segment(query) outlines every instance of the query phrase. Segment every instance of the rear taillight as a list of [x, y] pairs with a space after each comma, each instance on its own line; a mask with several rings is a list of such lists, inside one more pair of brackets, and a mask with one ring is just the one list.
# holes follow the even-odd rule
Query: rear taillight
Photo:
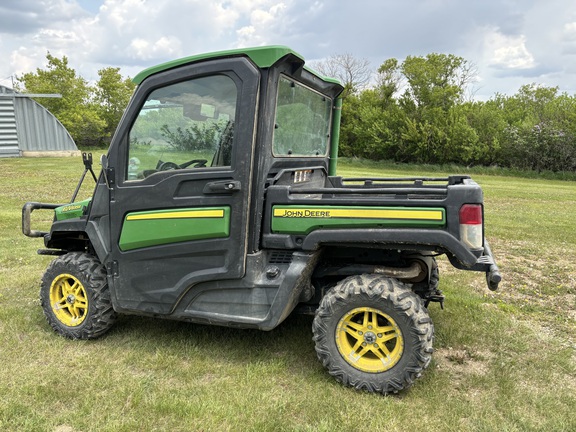
[[460, 226], [460, 236], [462, 241], [468, 246], [473, 249], [479, 249], [483, 247], [483, 219], [482, 206], [478, 204], [466, 204], [461, 207], [459, 214]]

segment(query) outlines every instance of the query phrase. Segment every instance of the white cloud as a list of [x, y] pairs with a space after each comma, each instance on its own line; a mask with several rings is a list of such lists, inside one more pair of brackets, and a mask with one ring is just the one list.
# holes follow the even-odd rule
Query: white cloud
[[155, 58], [159, 56], [165, 56], [176, 57], [176, 54], [181, 52], [181, 44], [180, 40], [174, 37], [161, 37], [153, 42], [140, 38], [136, 38], [131, 41], [127, 52], [134, 58], [142, 59], [146, 60]]
[[566, 38], [567, 39], [572, 40], [576, 40], [576, 22], [569, 22], [571, 23], [566, 23], [564, 26], [564, 32], [563, 32]]
[[[176, 2], [172, 0], [158, 0], [145, 2], [144, 0], [107, 0], [97, 15], [98, 24], [88, 30], [97, 44], [91, 55], [100, 62], [114, 62], [119, 65], [137, 64], [146, 65], [155, 62], [165, 61], [172, 58], [216, 49], [229, 48], [231, 44], [229, 35], [234, 35], [234, 29], [241, 14], [233, 6], [239, 2], [210, 2], [198, 0], [187, 0]], [[240, 3], [241, 8], [245, 8], [246, 4]]]
[[230, 0], [230, 9], [237, 11], [238, 14], [245, 16], [249, 16], [253, 10], [260, 10], [264, 8], [268, 7], [275, 2], [268, 0]]
[[178, 57], [216, 50], [270, 44], [286, 44], [310, 59], [348, 52], [359, 58], [370, 58], [375, 70], [387, 57], [402, 59], [409, 55], [424, 55], [435, 52], [456, 54], [477, 65], [481, 73], [484, 96], [489, 97], [496, 92], [512, 93], [523, 83], [542, 82], [570, 92], [576, 90], [576, 67], [572, 66], [576, 52], [576, 11], [571, 0], [509, 0], [505, 3], [495, 0], [463, 3], [457, 0], [387, 2], [380, 0], [337, 0], [330, 2], [321, 0], [1, 0], [0, 5], [0, 56], [6, 60], [0, 63], [0, 78], [31, 71], [46, 64], [45, 56], [48, 51], [57, 56], [67, 55], [71, 67], [88, 80], [97, 79], [97, 69], [108, 66], [122, 67], [122, 74], [133, 76], [145, 67]]
[[571, 55], [576, 55], [576, 22], [565, 23], [562, 34], [562, 41], [563, 53]]
[[45, 51], [41, 56], [37, 51], [30, 50], [24, 47], [19, 47], [18, 49], [13, 51], [10, 56], [10, 60], [11, 72], [14, 75], [21, 75], [25, 73], [34, 71], [35, 69], [44, 58], [45, 60]]
[[274, 44], [274, 39], [279, 37], [282, 33], [283, 28], [285, 28], [288, 18], [285, 14], [288, 6], [284, 3], [277, 3], [269, 1], [265, 3], [261, 2], [259, 6], [265, 9], [256, 9], [251, 12], [249, 24], [238, 29], [236, 33], [238, 37], [236, 44], [237, 47], [259, 46], [266, 44]]
[[485, 42], [486, 50], [488, 51], [489, 63], [492, 66], [505, 69], [529, 69], [536, 66], [536, 62], [534, 57], [529, 51], [526, 46], [526, 38], [524, 35], [512, 36], [505, 35], [497, 31], [491, 31], [486, 35]]

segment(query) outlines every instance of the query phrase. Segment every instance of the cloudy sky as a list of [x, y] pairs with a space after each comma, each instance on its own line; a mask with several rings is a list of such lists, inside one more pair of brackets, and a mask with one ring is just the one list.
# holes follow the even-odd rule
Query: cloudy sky
[[209, 51], [270, 44], [288, 45], [309, 60], [318, 60], [333, 54], [349, 53], [358, 58], [369, 60], [375, 69], [387, 58], [394, 57], [401, 60], [410, 55], [425, 55], [433, 52], [459, 55], [477, 66], [479, 74], [475, 89], [477, 99], [488, 99], [496, 93], [514, 94], [522, 84], [535, 83], [557, 87], [570, 94], [576, 94], [576, 9], [574, 0], [0, 0], [0, 84], [11, 87], [11, 77], [46, 66], [46, 51], [59, 57], [66, 55], [71, 66], [88, 81], [96, 79], [98, 70], [107, 66], [120, 67], [122, 75], [133, 76], [145, 67], [175, 58]]

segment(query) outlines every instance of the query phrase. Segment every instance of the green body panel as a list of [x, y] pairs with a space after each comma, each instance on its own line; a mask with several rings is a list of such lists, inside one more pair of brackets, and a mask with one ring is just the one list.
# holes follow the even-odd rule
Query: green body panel
[[221, 51], [196, 55], [174, 60], [148, 68], [138, 74], [133, 80], [134, 83], [139, 84], [150, 75], [180, 66], [185, 64], [214, 58], [247, 55], [259, 68], [267, 68], [271, 66], [281, 58], [291, 53], [304, 61], [302, 56], [289, 48], [284, 46], [267, 46], [265, 47], [247, 48], [241, 49]]
[[273, 207], [271, 226], [273, 233], [296, 234], [307, 234], [313, 230], [324, 229], [386, 227], [413, 227], [440, 228], [445, 226], [446, 222], [445, 209], [441, 208], [384, 207], [336, 206], [294, 206], [278, 205]]
[[[276, 45], [274, 46], [269, 46], [221, 51], [190, 56], [153, 66], [142, 71], [133, 78], [134, 83], [139, 84], [145, 79], [151, 75], [189, 63], [211, 59], [246, 55], [260, 68], [269, 68], [279, 60], [287, 55], [291, 54], [304, 61], [304, 57], [286, 46]], [[324, 77], [312, 70], [307, 68], [307, 70], [323, 80], [323, 81], [340, 84], [338, 80], [332, 78]]]
[[126, 251], [148, 247], [186, 241], [228, 237], [230, 233], [230, 207], [193, 208], [172, 210], [162, 210], [128, 213], [124, 219], [119, 242], [119, 250]]
[[57, 221], [61, 221], [80, 217], [84, 215], [87, 207], [90, 203], [92, 198], [89, 198], [85, 200], [64, 205], [55, 209], [55, 215]]

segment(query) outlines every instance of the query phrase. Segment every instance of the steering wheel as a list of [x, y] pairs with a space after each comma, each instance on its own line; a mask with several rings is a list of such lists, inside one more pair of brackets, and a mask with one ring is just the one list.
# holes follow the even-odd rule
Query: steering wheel
[[206, 167], [206, 163], [209, 162], [205, 159], [195, 159], [184, 163], [178, 166], [182, 169], [186, 168], [192, 165], [195, 168]]
[[180, 169], [181, 167], [177, 164], [173, 162], [162, 162], [158, 167], [157, 169], [160, 171], [164, 171], [171, 170]]
[[187, 168], [192, 165], [195, 168], [205, 167], [208, 161], [204, 159], [194, 159], [183, 163], [179, 165], [177, 163], [168, 161], [166, 162], [159, 161], [157, 168], [158, 171], [165, 171], [170, 170], [183, 169]]

